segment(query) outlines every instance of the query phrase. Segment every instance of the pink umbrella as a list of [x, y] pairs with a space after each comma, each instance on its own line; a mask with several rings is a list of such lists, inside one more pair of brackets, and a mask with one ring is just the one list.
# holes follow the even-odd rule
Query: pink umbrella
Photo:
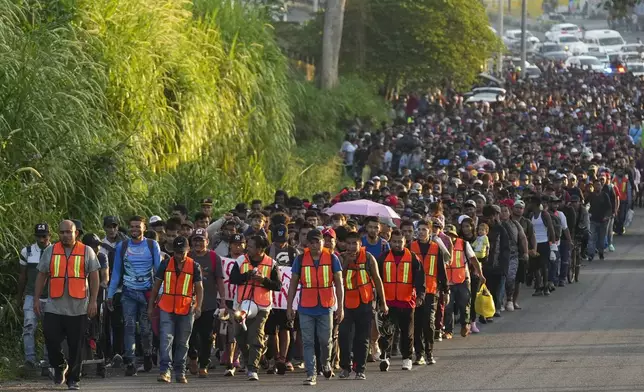
[[337, 214], [371, 216], [383, 217], [395, 219], [400, 219], [400, 217], [393, 209], [388, 206], [364, 199], [337, 203], [325, 211], [328, 215]]

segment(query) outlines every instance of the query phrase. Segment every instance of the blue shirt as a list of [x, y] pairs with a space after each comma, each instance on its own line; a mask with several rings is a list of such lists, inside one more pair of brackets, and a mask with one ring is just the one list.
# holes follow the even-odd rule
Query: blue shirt
[[[324, 307], [319, 304], [315, 307], [307, 308], [299, 307], [297, 311], [302, 314], [310, 316], [322, 316], [331, 312], [331, 308]], [[301, 273], [302, 261], [303, 255], [298, 255], [293, 263], [291, 268], [292, 274], [296, 274], [301, 277]], [[332, 254], [331, 256], [332, 272], [334, 274], [342, 271], [342, 267], [339, 259], [336, 255]], [[319, 262], [319, 258], [318, 260], [313, 260], [315, 266], [317, 267]]]
[[388, 242], [380, 237], [378, 237], [378, 242], [374, 245], [369, 244], [366, 235], [362, 239], [362, 246], [366, 247], [366, 251], [370, 253], [377, 259], [379, 259], [381, 255], [385, 253], [390, 250], [390, 246], [389, 246]]
[[128, 244], [125, 257], [121, 259], [122, 247], [125, 241], [118, 243], [115, 250], [114, 261], [108, 292], [108, 298], [112, 298], [121, 284], [121, 276], [123, 285], [131, 290], [146, 291], [151, 289], [153, 280], [154, 272], [159, 268], [161, 260], [161, 256], [159, 244], [153, 240], [152, 255], [150, 252], [150, 248], [146, 239], [136, 244], [132, 239], [128, 239]]

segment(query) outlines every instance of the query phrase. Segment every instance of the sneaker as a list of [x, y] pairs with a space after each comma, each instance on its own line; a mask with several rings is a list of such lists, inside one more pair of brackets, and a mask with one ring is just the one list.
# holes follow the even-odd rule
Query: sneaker
[[480, 333], [480, 331], [477, 326], [476, 322], [472, 322], [470, 325], [470, 331], [473, 333]]
[[153, 365], [152, 356], [150, 355], [145, 355], [144, 358], [143, 364], [143, 368], [144, 372], [150, 372], [152, 369]]
[[194, 359], [190, 359], [189, 362], [188, 368], [191, 374], [193, 375], [197, 375], [199, 369], [197, 360], [196, 358]]
[[257, 381], [259, 380], [257, 372], [249, 371], [247, 374], [249, 382], [250, 381]]
[[482, 317], [484, 316], [479, 316], [479, 322], [482, 324], [487, 324], [487, 322], [486, 318]]
[[235, 369], [233, 366], [232, 368], [226, 369], [224, 376], [229, 377], [233, 377], [235, 374]]
[[412, 360], [410, 359], [403, 359], [402, 364], [402, 370], [411, 370], [412, 368]]
[[80, 390], [80, 386], [78, 381], [70, 381], [68, 384], [68, 390]]
[[292, 363], [289, 361], [288, 360], [285, 364], [285, 368], [287, 372], [292, 372], [294, 371], [294, 367]]
[[449, 340], [453, 338], [453, 333], [451, 332], [445, 332], [444, 334], [444, 338], [447, 340]]
[[355, 377], [355, 380], [366, 380], [366, 377], [364, 373], [357, 373]]
[[112, 359], [111, 362], [111, 367], [114, 368], [119, 368], [122, 366], [123, 360], [122, 356], [118, 354], [115, 354]]
[[317, 383], [317, 377], [315, 375], [307, 377], [303, 383], [303, 385], [311, 386], [315, 386]]
[[506, 311], [512, 312], [516, 309], [514, 309], [514, 304], [512, 302], [508, 302], [506, 305]]
[[132, 363], [131, 363], [129, 364], [128, 364], [125, 370], [125, 376], [136, 376], [137, 374], [137, 370], [136, 366]]
[[432, 365], [436, 363], [436, 361], [435, 357], [434, 357], [432, 352], [430, 352], [426, 353], [426, 355], [427, 360], [426, 361], [427, 365]]
[[158, 377], [157, 376], [157, 381], [161, 382], [170, 383], [171, 381], [170, 373], [168, 372], [163, 372], [165, 373], [160, 373]]
[[[599, 259], [602, 260], [606, 259], [605, 258], [603, 253], [600, 253], [599, 255]], [[592, 260], [593, 259], [589, 260], [592, 261]]]
[[177, 375], [179, 376], [175, 376], [175, 382], [178, 383], [187, 384], [188, 382], [186, 377], [184, 376], [186, 375]]
[[330, 379], [333, 375], [333, 370], [332, 370], [330, 365], [328, 364], [323, 367], [323, 371], [322, 372], [324, 376], [326, 379]]
[[415, 361], [414, 360], [413, 365], [417, 365], [418, 366], [422, 365], [426, 365], [426, 362], [423, 356], [419, 356], [421, 357], [417, 357]]
[[544, 294], [543, 290], [539, 289], [538, 289], [531, 295], [534, 296], [543, 296]]
[[436, 341], [442, 341], [442, 331], [438, 330], [436, 330], [435, 333], [435, 337], [434, 337]]
[[522, 308], [518, 303], [514, 302], [513, 305], [514, 309], [517, 310], [521, 310]]
[[68, 364], [66, 362], [61, 365], [57, 367], [54, 368], [54, 383], [57, 385], [61, 385], [65, 384], [66, 380], [66, 374], [69, 368]]
[[497, 310], [494, 315], [494, 317], [498, 318], [502, 316], [501, 315], [500, 311]]
[[199, 372], [199, 378], [207, 378], [208, 376], [208, 368], [200, 368], [198, 374]]
[[609, 252], [615, 252], [615, 248], [613, 244], [610, 244], [608, 248]]
[[563, 280], [558, 283], [558, 287], [565, 287], [566, 285], [564, 281]]
[[380, 365], [379, 366], [381, 371], [385, 372], [388, 371], [389, 367], [390, 364], [388, 359], [384, 359], [380, 361]]
[[282, 375], [286, 374], [287, 369], [286, 364], [284, 361], [277, 361], [275, 366], [277, 374]]
[[548, 296], [550, 295], [550, 291], [547, 287], [546, 289], [544, 289], [543, 294], [544, 296]]
[[462, 325], [460, 332], [461, 336], [463, 337], [467, 337], [470, 333], [470, 326], [471, 325], [467, 324], [463, 326]]
[[350, 370], [344, 369], [343, 369], [340, 374], [339, 377], [341, 379], [345, 379], [349, 378], [350, 374], [351, 374]]

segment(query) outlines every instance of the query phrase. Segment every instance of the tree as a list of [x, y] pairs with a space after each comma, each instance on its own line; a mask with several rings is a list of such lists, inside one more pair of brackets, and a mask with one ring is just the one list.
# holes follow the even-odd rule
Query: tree
[[342, 39], [343, 25], [344, 15], [346, 0], [328, 0], [324, 18], [324, 26], [322, 54], [321, 87], [324, 89], [330, 89], [334, 87], [338, 84], [338, 70], [340, 51]]

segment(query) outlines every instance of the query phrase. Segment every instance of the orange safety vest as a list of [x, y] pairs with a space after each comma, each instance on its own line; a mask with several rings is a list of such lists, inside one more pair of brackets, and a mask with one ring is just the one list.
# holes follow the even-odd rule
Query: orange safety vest
[[[241, 290], [237, 293], [237, 302], [240, 303], [244, 300], [252, 299], [258, 306], [267, 307], [272, 303], [272, 292], [255, 281], [253, 280], [248, 282], [248, 284], [240, 286]], [[271, 271], [273, 266], [273, 259], [266, 254], [257, 268], [260, 275], [265, 278], [270, 278]], [[254, 268], [246, 254], [245, 259], [240, 268], [240, 272], [243, 274], [253, 269]]]
[[628, 186], [629, 180], [627, 176], [628, 175], [625, 175], [620, 179], [616, 176], [613, 177], [613, 184], [618, 188], [620, 193], [619, 198], [620, 201], [624, 201], [628, 200]]
[[335, 305], [335, 300], [333, 282], [332, 259], [331, 254], [327, 248], [322, 250], [317, 268], [315, 265], [310, 252], [310, 248], [306, 248], [302, 257], [301, 282], [302, 288], [299, 306], [307, 308], [311, 308], [320, 305], [326, 308], [330, 308]]
[[425, 274], [426, 289], [426, 293], [431, 294], [436, 294], [437, 290], [437, 279], [436, 264], [440, 249], [437, 243], [433, 241], [430, 244], [428, 253], [423, 256], [420, 249], [419, 241], [413, 241], [409, 249], [422, 261]]
[[349, 263], [345, 272], [345, 307], [348, 309], [356, 309], [361, 304], [369, 304], [374, 300], [373, 285], [369, 272], [366, 268], [367, 265], [366, 248], [361, 246], [356, 260]]
[[383, 282], [386, 300], [391, 301], [395, 300], [400, 301], [407, 302], [411, 301], [414, 294], [413, 276], [412, 269], [412, 252], [408, 249], [404, 249], [404, 253], [398, 264], [396, 265], [394, 256], [391, 250], [387, 255], [383, 265], [384, 277]]
[[450, 264], [446, 267], [447, 277], [449, 282], [455, 284], [459, 284], [464, 282], [467, 278], [466, 269], [465, 255], [464, 250], [464, 240], [460, 238], [457, 238], [454, 243]]
[[173, 256], [169, 261], [166, 269], [161, 297], [158, 304], [160, 309], [168, 313], [173, 313], [177, 315], [188, 315], [191, 309], [193, 293], [193, 280], [195, 264], [193, 259], [187, 256], [183, 263], [183, 267], [178, 275]]
[[77, 241], [73, 247], [69, 257], [66, 256], [65, 250], [61, 242], [56, 242], [53, 246], [50, 262], [49, 293], [50, 298], [59, 298], [63, 297], [65, 288], [65, 282], [67, 282], [67, 290], [69, 297], [77, 299], [85, 299], [87, 296], [87, 282], [85, 268], [85, 255], [86, 249], [85, 245]]

